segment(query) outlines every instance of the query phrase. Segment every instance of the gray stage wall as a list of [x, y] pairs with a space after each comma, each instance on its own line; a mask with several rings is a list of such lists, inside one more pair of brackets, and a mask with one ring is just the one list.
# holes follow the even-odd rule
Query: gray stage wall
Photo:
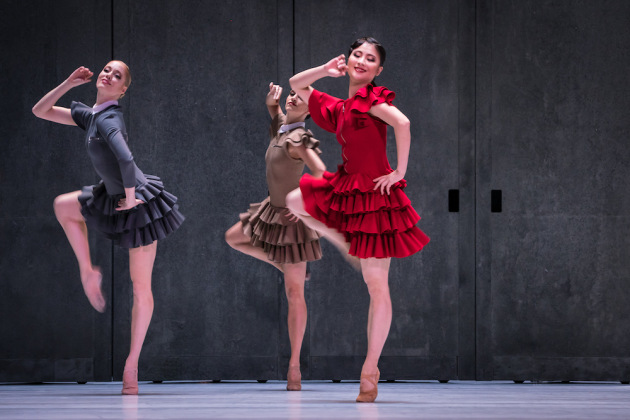
[[[495, 1], [478, 1], [476, 72], [477, 104], [477, 202], [477, 378], [490, 379], [542, 380], [579, 379], [629, 381], [630, 345], [628, 304], [630, 296], [630, 183], [628, 68], [630, 64], [630, 2], [621, 1], [590, 2], [586, 1]], [[503, 212], [491, 213], [491, 190], [502, 190]]]
[[[265, 198], [264, 163], [268, 118], [263, 98], [269, 81], [287, 82], [290, 75], [344, 52], [357, 35], [372, 34], [387, 47], [388, 60], [378, 82], [397, 92], [396, 104], [412, 121], [412, 143], [407, 192], [422, 218], [420, 226], [433, 240], [421, 254], [392, 262], [390, 280], [394, 310], [392, 329], [380, 365], [383, 379], [629, 380], [627, 333], [628, 271], [628, 162], [627, 81], [630, 4], [620, 0], [593, 5], [585, 1], [365, 1], [297, 0], [224, 2], [111, 0], [44, 2], [37, 8], [26, 2], [6, 1], [0, 7], [3, 103], [0, 130], [5, 147], [0, 160], [0, 381], [75, 381], [120, 379], [128, 347], [131, 298], [127, 253], [92, 234], [93, 261], [104, 269], [108, 308], [104, 315], [94, 312], [83, 295], [73, 255], [51, 210], [54, 196], [97, 181], [83, 149], [81, 130], [35, 119], [30, 110], [36, 101], [81, 64], [98, 71], [112, 56], [128, 62], [134, 83], [123, 101], [132, 151], [144, 172], [159, 175], [179, 198], [187, 220], [178, 233], [159, 244], [154, 276], [155, 312], [141, 359], [141, 380], [210, 379], [283, 379], [289, 355], [283, 277], [271, 267], [231, 250], [222, 236], [249, 204]], [[303, 377], [315, 379], [357, 379], [366, 347], [367, 291], [361, 279], [326, 242], [324, 260], [310, 264], [312, 279], [306, 286], [309, 320], [303, 351]], [[322, 145], [324, 161], [332, 171], [340, 161], [336, 140], [310, 123]], [[74, 89], [59, 102], [66, 106], [73, 99], [93, 104], [96, 89], [91, 85]], [[339, 97], [348, 93], [346, 81], [326, 79], [315, 86]], [[491, 190], [502, 191], [502, 212], [491, 213]], [[459, 212], [449, 211], [449, 189], [459, 193]], [[390, 159], [395, 165], [395, 149], [390, 147]]]

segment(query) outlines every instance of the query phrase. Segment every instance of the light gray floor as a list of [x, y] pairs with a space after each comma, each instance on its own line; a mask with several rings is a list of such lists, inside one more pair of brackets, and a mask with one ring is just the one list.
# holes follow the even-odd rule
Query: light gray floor
[[354, 402], [358, 389], [358, 382], [304, 381], [302, 392], [286, 392], [284, 382], [274, 381], [263, 383], [238, 381], [217, 383], [179, 382], [158, 384], [140, 383], [140, 396], [120, 396], [120, 382], [107, 383], [26, 385], [0, 384], [0, 419], [7, 419], [217, 419], [493, 419], [630, 419], [630, 386], [617, 383], [531, 383], [455, 381], [445, 384], [434, 382], [412, 382], [380, 383], [377, 404], [358, 404]]

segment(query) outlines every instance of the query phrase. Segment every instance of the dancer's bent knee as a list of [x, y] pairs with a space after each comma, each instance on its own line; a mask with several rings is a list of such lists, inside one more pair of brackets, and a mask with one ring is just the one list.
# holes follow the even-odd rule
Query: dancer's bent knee
[[54, 212], [56, 217], [59, 222], [70, 220], [83, 221], [83, 217], [80, 211], [80, 204], [78, 200], [78, 191], [76, 192], [68, 193], [57, 196], [54, 200], [53, 205]]
[[306, 210], [305, 212], [303, 201], [303, 197], [300, 189], [298, 188], [287, 194], [286, 201], [287, 208], [293, 213], [299, 215], [307, 215]]

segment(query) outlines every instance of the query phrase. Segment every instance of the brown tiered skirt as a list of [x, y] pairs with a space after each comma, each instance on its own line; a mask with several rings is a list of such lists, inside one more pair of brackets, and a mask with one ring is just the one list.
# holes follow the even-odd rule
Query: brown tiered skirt
[[289, 220], [292, 216], [288, 209], [284, 207], [275, 207], [270, 204], [270, 199], [268, 196], [263, 202], [251, 204], [247, 212], [239, 215], [243, 226], [243, 231], [250, 239], [251, 244], [264, 250], [267, 254], [269, 260], [279, 263], [296, 263], [321, 259], [322, 255], [319, 238], [319, 233], [309, 228], [301, 221], [293, 221]]

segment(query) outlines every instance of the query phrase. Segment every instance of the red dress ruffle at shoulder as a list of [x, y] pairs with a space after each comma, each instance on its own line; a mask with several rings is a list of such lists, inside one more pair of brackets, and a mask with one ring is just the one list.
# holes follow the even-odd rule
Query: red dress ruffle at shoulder
[[350, 254], [362, 258], [406, 257], [420, 251], [430, 240], [416, 225], [420, 219], [403, 190], [407, 181], [402, 180], [393, 185], [389, 195], [374, 190], [374, 178], [392, 172], [386, 157], [386, 125], [381, 121], [366, 114], [372, 106], [383, 102], [391, 104], [396, 94], [386, 88], [369, 86], [358, 91], [354, 97], [345, 101], [314, 90], [309, 101], [309, 109], [314, 121], [324, 129], [336, 132], [338, 141], [342, 145], [344, 164], [339, 166], [336, 173], [325, 172], [322, 178], [315, 178], [306, 173], [300, 180], [300, 186], [306, 210], [311, 216], [342, 233], [350, 244]]

